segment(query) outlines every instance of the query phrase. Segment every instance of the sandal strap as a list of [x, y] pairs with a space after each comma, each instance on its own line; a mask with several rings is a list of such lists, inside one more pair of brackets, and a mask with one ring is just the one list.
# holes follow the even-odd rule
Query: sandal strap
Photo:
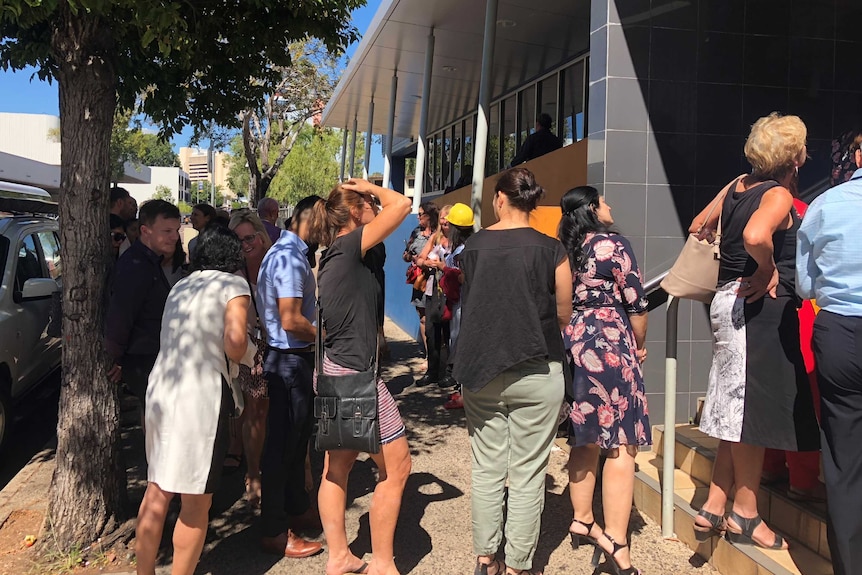
[[590, 536], [592, 529], [596, 524], [595, 519], [593, 522], [587, 523], [578, 519], [573, 518], [572, 523], [576, 523], [586, 528], [587, 532], [584, 536]]
[[702, 509], [698, 513], [698, 515], [707, 520], [710, 524], [713, 529], [720, 529], [724, 522], [724, 516], [716, 514], [711, 513]]
[[621, 544], [616, 542], [614, 538], [605, 532], [603, 536], [611, 542], [613, 547], [613, 551], [611, 552], [611, 556], [615, 556], [617, 552], [630, 546], [628, 542]]
[[735, 512], [731, 511], [728, 518], [738, 525], [741, 530], [741, 534], [749, 538], [752, 538], [754, 530], [762, 523], [762, 519], [759, 514], [749, 518], [744, 517]]

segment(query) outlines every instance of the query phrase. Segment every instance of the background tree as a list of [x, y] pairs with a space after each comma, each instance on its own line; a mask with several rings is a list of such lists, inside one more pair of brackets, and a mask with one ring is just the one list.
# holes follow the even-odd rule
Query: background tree
[[159, 200], [163, 200], [172, 203], [177, 204], [177, 199], [174, 192], [168, 187], [164, 185], [157, 185], [155, 193], [152, 195], [151, 199]]
[[309, 37], [318, 37], [329, 50], [338, 51], [357, 37], [349, 22], [351, 10], [361, 5], [363, 0], [227, 0], [215, 3], [166, 0], [157, 3], [128, 0], [2, 0], [0, 7], [0, 65], [4, 69], [37, 66], [39, 78], [58, 80], [62, 161], [59, 206], [63, 261], [63, 364], [55, 474], [52, 483], [48, 512], [54, 540], [62, 550], [85, 546], [113, 532], [126, 515], [124, 503], [125, 483], [119, 462], [119, 426], [117, 392], [106, 376], [109, 361], [102, 342], [103, 298], [109, 263], [108, 226], [108, 189], [111, 176], [110, 145], [115, 109], [132, 109], [150, 118], [166, 139], [189, 123], [199, 132], [214, 124], [239, 129], [239, 112], [254, 109], [287, 76], [292, 61], [291, 44]]
[[331, 95], [338, 80], [338, 60], [331, 50], [318, 40], [311, 39], [292, 43], [289, 48], [292, 63], [288, 67], [274, 66], [280, 77], [276, 82], [262, 82], [268, 94], [258, 102], [241, 113], [243, 149], [249, 174], [248, 198], [253, 206], [261, 198], [266, 196], [271, 185], [307, 122], [321, 113], [324, 105]]
[[[282, 165], [271, 182], [266, 195], [275, 199], [284, 205], [295, 205], [298, 200], [311, 194], [325, 195], [338, 182], [342, 139], [341, 130], [315, 127], [310, 124], [304, 124], [300, 130], [292, 150], [286, 157]], [[245, 197], [249, 190], [249, 171], [244, 153], [241, 133], [231, 140], [229, 148], [230, 159], [228, 177], [228, 187], [239, 197]], [[361, 166], [364, 159], [364, 139], [357, 141], [356, 166]], [[271, 157], [278, 153], [271, 147], [270, 152]]]

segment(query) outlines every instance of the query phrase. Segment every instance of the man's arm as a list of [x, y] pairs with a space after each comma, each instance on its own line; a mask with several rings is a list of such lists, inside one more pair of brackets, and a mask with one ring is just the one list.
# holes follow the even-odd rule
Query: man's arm
[[145, 297], [151, 286], [151, 273], [141, 273], [140, 266], [125, 266], [116, 268], [106, 319], [105, 338], [105, 346], [115, 365], [109, 372], [109, 377], [115, 382], [120, 380], [120, 366], [127, 349], [132, 329], [143, 306]]
[[302, 298], [277, 298], [278, 308], [282, 328], [292, 336], [302, 341], [311, 342], [315, 341], [317, 333], [316, 329], [309, 320], [302, 315]]
[[525, 140], [520, 149], [515, 156], [511, 162], [510, 167], [514, 167], [524, 162], [529, 158], [529, 154], [531, 149], [533, 138], [533, 134], [530, 134]]

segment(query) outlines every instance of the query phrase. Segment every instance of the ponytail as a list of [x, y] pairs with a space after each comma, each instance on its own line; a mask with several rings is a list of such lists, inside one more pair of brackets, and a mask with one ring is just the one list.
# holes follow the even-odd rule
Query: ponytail
[[351, 217], [351, 209], [355, 207], [361, 210], [365, 201], [361, 195], [354, 191], [344, 189], [340, 185], [336, 185], [332, 190], [326, 200], [322, 199], [318, 200], [311, 209], [309, 224], [309, 241], [315, 243], [329, 247], [335, 240], [339, 232], [348, 225]]

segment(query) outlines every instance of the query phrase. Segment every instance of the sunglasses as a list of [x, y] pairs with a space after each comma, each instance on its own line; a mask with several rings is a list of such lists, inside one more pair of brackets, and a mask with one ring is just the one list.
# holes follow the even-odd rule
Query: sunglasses
[[121, 242], [125, 240], [127, 236], [123, 233], [111, 233], [111, 236], [114, 242]]
[[253, 235], [248, 235], [241, 238], [240, 239], [242, 243], [246, 244], [250, 244], [254, 242], [257, 238], [257, 234], [251, 234]]

